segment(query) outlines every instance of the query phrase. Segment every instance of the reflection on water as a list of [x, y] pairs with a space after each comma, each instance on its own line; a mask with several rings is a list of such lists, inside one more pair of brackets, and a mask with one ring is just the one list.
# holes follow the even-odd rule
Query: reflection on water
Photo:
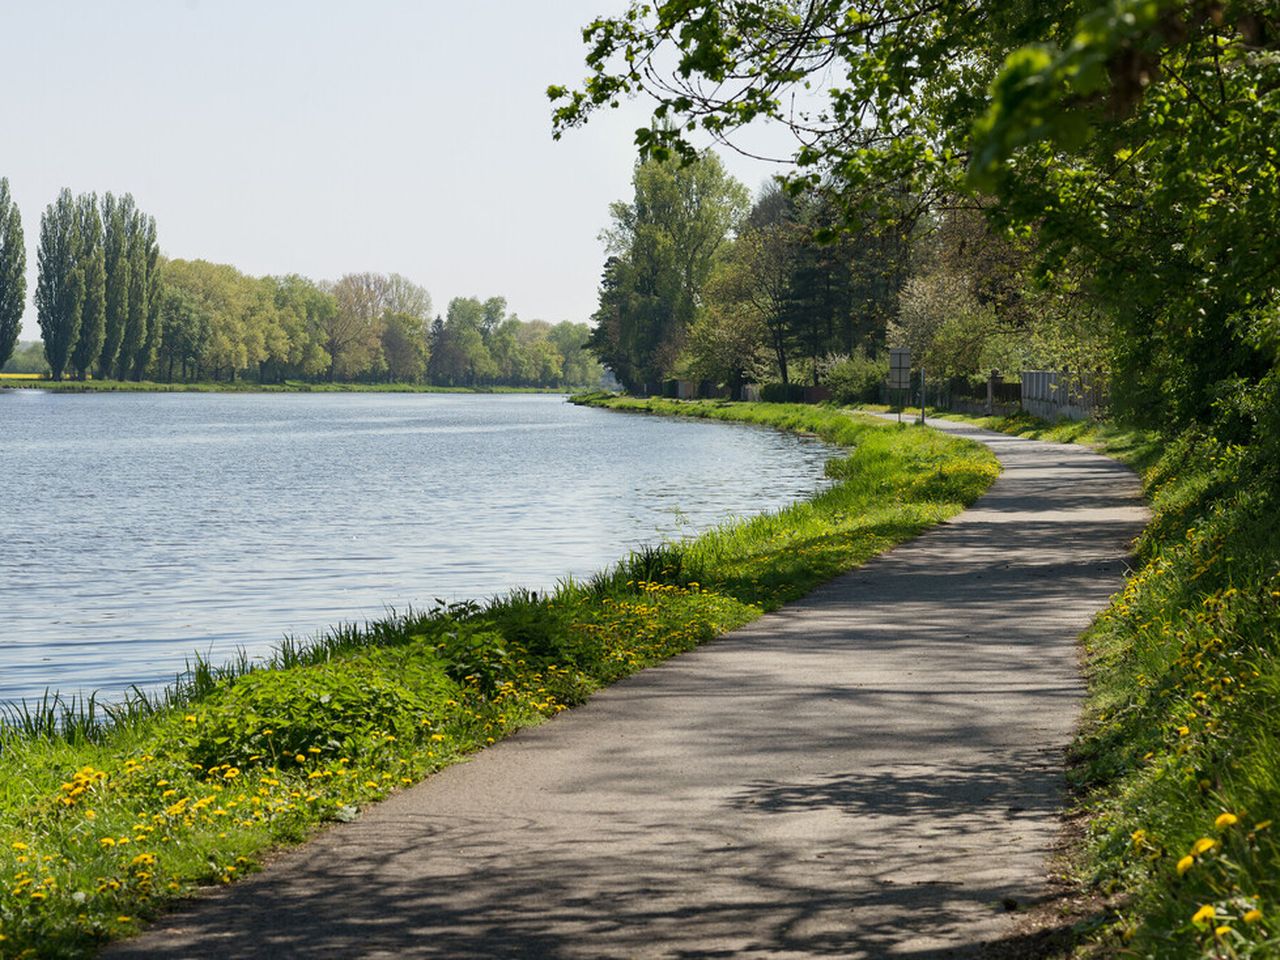
[[519, 585], [544, 590], [565, 575], [587, 576], [641, 543], [695, 533], [728, 518], [771, 510], [816, 490], [832, 449], [816, 441], [749, 427], [623, 415], [573, 407], [558, 397], [442, 395], [48, 394], [22, 391], [0, 395], [0, 700], [98, 689], [108, 694], [171, 680], [195, 649], [219, 662], [241, 647], [261, 655], [286, 634], [309, 635], [331, 623], [380, 616], [388, 607], [427, 606], [435, 598], [482, 598]]

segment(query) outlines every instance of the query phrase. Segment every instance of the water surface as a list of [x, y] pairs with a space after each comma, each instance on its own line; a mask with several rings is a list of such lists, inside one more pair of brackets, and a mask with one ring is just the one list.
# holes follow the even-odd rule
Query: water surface
[[260, 656], [287, 634], [310, 635], [332, 623], [379, 617], [389, 608], [425, 607], [434, 599], [484, 598], [518, 586], [546, 590], [566, 575], [589, 576], [640, 544], [696, 533], [729, 518], [770, 510], [815, 492], [831, 448], [815, 440], [746, 426], [628, 415], [575, 407], [556, 396], [400, 394], [64, 394], [0, 391], [0, 701], [39, 695], [46, 689], [114, 695], [136, 683], [145, 687], [171, 681], [193, 651], [223, 662], [239, 647]]

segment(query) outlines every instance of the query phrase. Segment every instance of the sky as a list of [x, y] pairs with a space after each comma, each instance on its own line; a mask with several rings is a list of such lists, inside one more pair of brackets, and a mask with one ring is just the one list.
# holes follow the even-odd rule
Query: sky
[[[580, 29], [596, 16], [621, 12], [626, 0], [361, 0], [50, 0], [38, 3], [0, 0], [0, 168], [21, 211], [28, 249], [29, 301], [34, 285], [40, 214], [59, 191], [132, 193], [141, 209], [155, 217], [164, 255], [229, 263], [253, 275], [296, 273], [323, 280], [358, 271], [398, 272], [427, 288], [441, 313], [453, 296], [503, 296], [522, 319], [586, 321], [594, 309], [610, 201], [630, 198], [634, 130], [649, 116], [642, 102], [627, 103], [554, 142], [545, 90], [550, 83], [574, 84], [586, 75]], [[725, 152], [729, 170], [755, 193], [777, 168]], [[34, 308], [27, 306], [22, 339], [39, 338]]]

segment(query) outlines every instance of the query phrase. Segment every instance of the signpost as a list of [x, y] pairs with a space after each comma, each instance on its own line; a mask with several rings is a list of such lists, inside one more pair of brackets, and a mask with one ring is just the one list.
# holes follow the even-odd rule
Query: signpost
[[902, 392], [911, 390], [911, 365], [910, 350], [906, 348], [890, 348], [890, 364], [888, 386], [891, 391], [898, 391], [898, 418], [901, 422], [902, 398]]

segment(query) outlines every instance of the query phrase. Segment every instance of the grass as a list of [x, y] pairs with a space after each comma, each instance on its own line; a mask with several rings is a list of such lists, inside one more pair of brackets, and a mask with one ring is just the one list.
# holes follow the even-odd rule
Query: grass
[[1107, 423], [1046, 423], [1024, 417], [967, 419], [1004, 432], [1061, 442], [1088, 443], [1140, 470], [1154, 516], [1137, 543], [1135, 572], [1084, 637], [1090, 697], [1073, 751], [1072, 777], [1089, 823], [1086, 843], [1073, 856], [1080, 884], [1109, 900], [1111, 911], [1083, 935], [1080, 950], [1090, 955], [1154, 958], [1255, 958], [1280, 956], [1280, 842], [1271, 821], [1280, 813], [1280, 461], [1275, 442], [1235, 445], [1200, 427], [1167, 441], [1147, 432]]
[[549, 594], [515, 592], [483, 604], [455, 604], [334, 630], [310, 643], [285, 643], [264, 670], [245, 660], [221, 668], [197, 661], [175, 686], [156, 698], [140, 694], [109, 708], [92, 701], [66, 704], [54, 697], [13, 709], [0, 730], [0, 956], [80, 957], [90, 955], [106, 940], [131, 934], [172, 900], [202, 884], [228, 883], [254, 869], [273, 845], [300, 840], [322, 822], [352, 819], [367, 804], [521, 728], [542, 722], [617, 679], [691, 648], [811, 590], [834, 575], [960, 511], [995, 479], [997, 463], [984, 447], [927, 431], [858, 419], [831, 409], [783, 405], [620, 401], [598, 396], [582, 400], [615, 408], [742, 421], [816, 434], [851, 449], [827, 467], [836, 483], [810, 501], [712, 531], [694, 540], [645, 548], [583, 582], [566, 582]]
[[486, 387], [445, 387], [411, 383], [332, 383], [289, 380], [282, 383], [258, 383], [253, 381], [177, 383], [147, 381], [91, 380], [82, 381], [72, 380], [53, 381], [34, 374], [1, 374], [0, 389], [36, 389], [45, 391], [79, 393], [98, 392], [171, 392], [304, 393], [308, 392], [439, 393], [567, 393], [569, 388], [527, 388], [498, 386]]

